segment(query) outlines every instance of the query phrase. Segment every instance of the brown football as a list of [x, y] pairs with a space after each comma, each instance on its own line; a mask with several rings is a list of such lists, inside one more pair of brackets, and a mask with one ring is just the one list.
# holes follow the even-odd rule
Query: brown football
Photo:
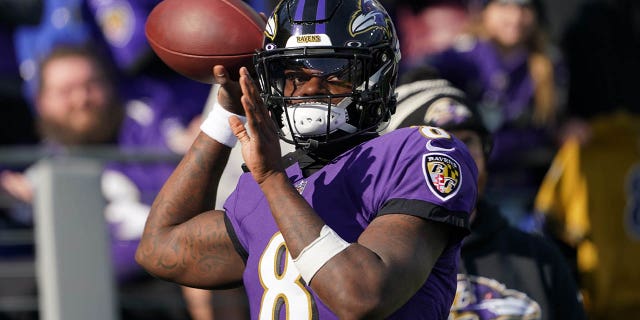
[[256, 50], [262, 46], [265, 23], [262, 17], [248, 5], [240, 0], [164, 0], [156, 5], [150, 13], [145, 24], [145, 31], [149, 44], [162, 61], [175, 71], [194, 80], [207, 83], [213, 83], [212, 69], [214, 65], [224, 65], [232, 78], [237, 80], [240, 67], [244, 66], [252, 68], [252, 58]]

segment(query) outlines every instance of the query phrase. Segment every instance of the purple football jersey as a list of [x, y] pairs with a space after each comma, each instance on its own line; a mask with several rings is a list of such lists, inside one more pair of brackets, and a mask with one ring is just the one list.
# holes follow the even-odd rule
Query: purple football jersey
[[[367, 226], [379, 215], [400, 213], [417, 216], [451, 225], [460, 229], [460, 237], [451, 241], [437, 262], [425, 284], [406, 304], [389, 318], [396, 319], [442, 319], [447, 317], [456, 289], [457, 258], [461, 239], [468, 231], [468, 216], [475, 204], [477, 195], [477, 168], [463, 143], [439, 128], [427, 127], [414, 127], [400, 129], [364, 143], [339, 156], [320, 170], [305, 179], [297, 163], [286, 169], [291, 182], [325, 222], [348, 242], [355, 242]], [[248, 254], [244, 274], [244, 284], [249, 298], [252, 319], [283, 319], [287, 318], [322, 319], [336, 319], [335, 315], [323, 304], [310, 287], [305, 286], [288, 252], [283, 238], [278, 229], [262, 192], [249, 173], [240, 177], [237, 188], [225, 202], [226, 213], [238, 243]]]

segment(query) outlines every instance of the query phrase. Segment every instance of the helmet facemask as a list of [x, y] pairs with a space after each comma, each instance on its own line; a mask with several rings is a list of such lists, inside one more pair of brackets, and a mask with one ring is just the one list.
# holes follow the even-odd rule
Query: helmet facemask
[[[311, 147], [334, 143], [358, 135], [365, 139], [368, 133], [376, 133], [381, 122], [386, 121], [395, 110], [395, 88], [400, 56], [399, 44], [391, 18], [378, 0], [281, 0], [267, 21], [263, 48], [254, 57], [255, 67], [265, 102], [270, 109], [271, 115], [280, 127], [282, 139], [299, 147]], [[298, 87], [292, 85], [294, 80], [300, 82]]]
[[[336, 142], [364, 132], [376, 132], [378, 125], [389, 118], [393, 110], [394, 101], [388, 101], [389, 91], [395, 83], [396, 68], [393, 53], [386, 45], [363, 48], [357, 47], [311, 47], [265, 50], [256, 55], [256, 69], [263, 94], [263, 98], [270, 110], [274, 121], [279, 125], [281, 139], [296, 146], [305, 147], [312, 145]], [[320, 81], [326, 87], [321, 94], [310, 95], [304, 92], [297, 92], [298, 86], [303, 86], [306, 81]]]

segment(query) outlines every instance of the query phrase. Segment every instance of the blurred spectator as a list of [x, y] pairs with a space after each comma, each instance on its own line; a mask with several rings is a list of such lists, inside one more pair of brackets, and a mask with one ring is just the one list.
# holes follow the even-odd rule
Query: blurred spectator
[[[210, 86], [176, 78], [171, 82], [162, 82], [149, 77], [137, 77], [130, 81], [118, 78], [112, 73], [115, 69], [95, 51], [86, 47], [62, 46], [54, 49], [41, 64], [37, 94], [34, 100], [37, 112], [39, 129], [45, 144], [53, 155], [69, 146], [83, 146], [101, 144], [111, 144], [125, 150], [151, 150], [167, 152], [180, 152], [185, 144], [190, 144], [194, 136], [187, 131], [189, 121], [195, 117], [189, 110], [201, 110]], [[102, 179], [102, 191], [108, 203], [104, 213], [109, 226], [111, 238], [112, 258], [117, 278], [121, 284], [149, 277], [134, 261], [134, 254], [152, 201], [166, 179], [176, 165], [172, 163], [132, 163], [115, 162], [106, 164]], [[0, 187], [22, 202], [30, 203], [36, 191], [38, 175], [28, 169], [25, 176], [15, 172], [3, 172], [0, 176]], [[197, 132], [198, 125], [192, 125], [193, 133]]]
[[485, 183], [489, 180], [486, 164], [491, 151], [491, 137], [476, 112], [467, 105], [464, 93], [450, 85], [446, 80], [433, 78], [427, 73], [422, 73], [425, 77], [421, 80], [416, 72], [411, 77], [411, 81], [397, 87], [398, 101], [397, 113], [388, 130], [411, 125], [427, 125], [443, 128], [466, 144], [478, 167], [479, 174], [478, 179], [479, 201], [471, 219], [471, 235], [464, 240], [461, 252], [462, 262], [459, 267], [457, 291], [449, 319], [585, 319], [583, 307], [579, 298], [577, 286], [561, 253], [553, 244], [542, 237], [526, 233], [510, 226], [497, 207], [489, 202], [484, 196]]
[[36, 95], [38, 69], [38, 65], [57, 43], [81, 43], [93, 38], [99, 38], [98, 34], [92, 31], [92, 27], [87, 22], [87, 14], [83, 6], [84, 0], [42, 0], [41, 13], [41, 18], [38, 24], [18, 27], [15, 31], [14, 41], [16, 53], [20, 70], [19, 74], [24, 81], [23, 94], [33, 108], [33, 100]]
[[35, 96], [38, 80], [38, 64], [53, 48], [62, 43], [81, 45], [89, 42], [96, 46], [104, 47], [106, 53], [119, 71], [131, 76], [142, 72], [154, 55], [146, 40], [144, 33], [144, 24], [148, 13], [160, 0], [43, 0], [43, 10], [41, 23], [35, 26], [21, 27], [16, 30], [15, 43], [22, 76], [26, 83], [24, 90], [25, 96], [29, 99]]
[[475, 16], [469, 33], [462, 34], [450, 49], [426, 58], [425, 62], [435, 68], [442, 76], [467, 93], [470, 102], [476, 105], [484, 123], [494, 138], [494, 151], [488, 164], [488, 168], [493, 177], [487, 187], [487, 197], [499, 196], [501, 200], [500, 206], [511, 222], [518, 224], [530, 213], [536, 189], [549, 164], [555, 148], [554, 136], [557, 118], [562, 109], [566, 84], [565, 73], [559, 52], [547, 41], [543, 27], [545, 13], [539, 0], [480, 0], [481, 9]]
[[545, 214], [547, 232], [577, 252], [576, 262], [579, 273], [579, 281], [591, 319], [621, 319], [640, 312], [640, 277], [638, 270], [640, 250], [640, 116], [622, 112], [611, 115], [594, 117], [590, 122], [591, 132], [589, 140], [581, 144], [578, 139], [569, 138], [559, 151], [547, 175], [543, 181], [536, 199], [536, 209]]
[[561, 130], [562, 146], [556, 156], [541, 186], [536, 199], [536, 210], [544, 214], [546, 233], [563, 245], [567, 256], [575, 265], [590, 319], [613, 319], [624, 318], [640, 312], [640, 279], [637, 269], [640, 246], [640, 101], [636, 91], [635, 79], [640, 71], [640, 2], [629, 0], [591, 1], [584, 4], [565, 35], [564, 44], [571, 77], [567, 118]]
[[394, 11], [396, 24], [400, 42], [402, 57], [400, 74], [422, 64], [425, 56], [432, 55], [450, 47], [458, 35], [468, 28], [469, 16], [465, 0], [431, 0], [423, 1], [399, 0], [389, 9]]
[[[21, 68], [21, 74], [25, 81], [24, 94], [29, 98], [36, 95], [39, 71], [37, 62], [43, 59], [53, 48], [61, 43], [79, 45], [90, 44], [104, 50], [112, 64], [110, 67], [129, 77], [135, 84], [125, 83], [118, 84], [127, 90], [150, 95], [131, 101], [144, 102], [131, 108], [129, 116], [143, 122], [159, 122], [155, 117], [167, 117], [159, 127], [133, 135], [130, 142], [122, 142], [123, 147], [137, 147], [140, 141], [145, 148], [165, 148], [178, 153], [184, 152], [190, 144], [191, 135], [198, 132], [199, 115], [209, 87], [186, 79], [166, 67], [152, 51], [146, 40], [144, 27], [147, 15], [160, 0], [44, 0], [43, 21], [38, 26], [20, 28], [17, 33], [16, 42]], [[140, 169], [149, 165], [113, 165], [117, 170], [134, 177], [137, 183], [149, 187], [151, 191], [140, 194], [145, 204], [150, 204], [158, 190], [153, 178], [144, 178], [148, 171]], [[145, 212], [147, 206], [139, 206], [136, 210], [114, 204], [106, 212], [121, 217], [126, 213]], [[151, 115], [143, 106], [148, 103], [162, 105], [162, 110], [156, 110], [166, 114]], [[157, 168], [162, 174], [157, 178], [162, 178], [170, 169]], [[185, 127], [186, 121], [193, 118], [191, 126]], [[166, 142], [158, 143], [166, 132]], [[151, 98], [156, 101], [143, 101], [147, 98]], [[20, 179], [16, 175], [11, 179]]]

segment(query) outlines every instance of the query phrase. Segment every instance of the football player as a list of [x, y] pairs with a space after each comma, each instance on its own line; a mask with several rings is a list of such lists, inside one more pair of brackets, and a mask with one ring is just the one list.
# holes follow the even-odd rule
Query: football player
[[[154, 202], [136, 258], [150, 273], [167, 280], [198, 288], [222, 288], [245, 284], [253, 319], [333, 319], [337, 318], [446, 319], [456, 291], [457, 258], [462, 238], [468, 233], [469, 215], [477, 199], [477, 170], [473, 159], [461, 142], [442, 129], [431, 127], [404, 128], [381, 136], [377, 133], [394, 112], [397, 71], [400, 54], [394, 27], [385, 9], [376, 0], [283, 0], [266, 23], [264, 48], [255, 55], [255, 77], [242, 67], [239, 83], [230, 81], [223, 66], [213, 68], [215, 79], [221, 86], [217, 104], [200, 127], [202, 131]], [[239, 139], [247, 172], [240, 177], [236, 188], [226, 201], [223, 210], [212, 210], [218, 182], [231, 148]], [[279, 137], [295, 145], [297, 150], [281, 159]]]

